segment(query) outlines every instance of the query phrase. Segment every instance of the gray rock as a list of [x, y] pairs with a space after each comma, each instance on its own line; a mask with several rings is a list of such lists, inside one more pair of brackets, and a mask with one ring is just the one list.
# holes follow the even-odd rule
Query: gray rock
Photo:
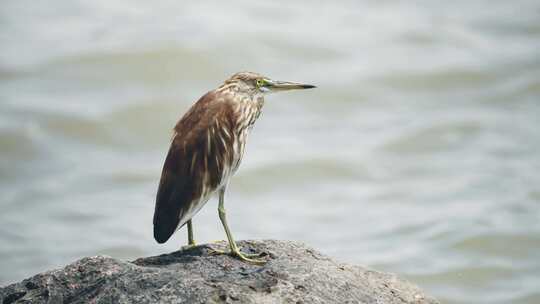
[[159, 256], [137, 259], [131, 263], [103, 256], [87, 257], [58, 270], [49, 271], [0, 289], [0, 300], [2, 304], [15, 303], [237, 303], [399, 303], [439, 303], [427, 296], [415, 286], [392, 275], [337, 262], [298, 242], [266, 240], [262, 241], [244, 241], [239, 243], [243, 251], [261, 253], [261, 258], [268, 260], [265, 266], [249, 265], [227, 255], [210, 255], [211, 248], [226, 249], [226, 242], [203, 245]]

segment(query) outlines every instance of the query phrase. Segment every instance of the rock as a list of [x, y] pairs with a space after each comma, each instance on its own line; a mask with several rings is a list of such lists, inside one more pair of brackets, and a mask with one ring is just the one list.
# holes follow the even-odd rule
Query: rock
[[0, 300], [2, 304], [17, 303], [240, 303], [414, 303], [439, 303], [427, 296], [415, 286], [392, 275], [338, 262], [300, 243], [295, 242], [267, 240], [263, 241], [244, 241], [239, 243], [244, 252], [257, 252], [268, 262], [263, 266], [247, 264], [227, 255], [211, 255], [211, 249], [227, 249], [224, 242], [194, 247], [163, 255], [137, 259], [131, 263], [104, 256], [86, 257], [61, 269], [46, 272], [14, 284], [0, 288]]

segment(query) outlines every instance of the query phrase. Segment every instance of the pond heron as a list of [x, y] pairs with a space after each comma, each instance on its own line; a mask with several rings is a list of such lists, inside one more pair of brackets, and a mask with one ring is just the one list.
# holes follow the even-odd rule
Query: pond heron
[[227, 223], [224, 205], [224, 198], [228, 182], [240, 165], [249, 133], [260, 114], [264, 103], [264, 94], [289, 90], [314, 88], [316, 86], [292, 82], [276, 81], [253, 72], [241, 72], [233, 75], [219, 87], [203, 95], [176, 124], [170, 147], [164, 163], [156, 199], [155, 211], [153, 220], [155, 240], [159, 243], [165, 243], [174, 232], [187, 224], [188, 232], [188, 245], [195, 245], [191, 218], [203, 207], [213, 194], [219, 193], [218, 214], [227, 236], [231, 254], [244, 261], [259, 264], [264, 262], [241, 252], [235, 242]]

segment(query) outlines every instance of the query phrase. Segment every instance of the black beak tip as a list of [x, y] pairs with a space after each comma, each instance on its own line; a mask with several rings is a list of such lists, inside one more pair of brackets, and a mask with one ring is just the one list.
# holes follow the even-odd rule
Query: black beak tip
[[312, 85], [304, 84], [306, 85], [302, 85], [302, 88], [307, 89], [316, 88], [316, 86]]

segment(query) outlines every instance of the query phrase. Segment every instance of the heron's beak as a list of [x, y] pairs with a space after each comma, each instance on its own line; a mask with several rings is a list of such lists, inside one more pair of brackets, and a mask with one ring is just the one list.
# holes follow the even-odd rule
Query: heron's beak
[[268, 88], [273, 92], [290, 90], [301, 89], [305, 89], [316, 88], [316, 86], [307, 84], [303, 84], [299, 83], [282, 81], [271, 81], [273, 82], [269, 82], [269, 84]]

